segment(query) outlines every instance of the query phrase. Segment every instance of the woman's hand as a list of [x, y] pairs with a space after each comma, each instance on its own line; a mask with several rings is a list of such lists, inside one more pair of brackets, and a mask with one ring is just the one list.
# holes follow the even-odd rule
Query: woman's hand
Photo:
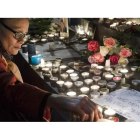
[[98, 109], [97, 107], [99, 107], [87, 97], [69, 97], [61, 95], [53, 94], [48, 98], [46, 105], [48, 107], [52, 107], [58, 109], [60, 109], [74, 113], [74, 114], [79, 116], [80, 117], [80, 121], [88, 120], [89, 121], [97, 121], [102, 118], [102, 114], [101, 113]]

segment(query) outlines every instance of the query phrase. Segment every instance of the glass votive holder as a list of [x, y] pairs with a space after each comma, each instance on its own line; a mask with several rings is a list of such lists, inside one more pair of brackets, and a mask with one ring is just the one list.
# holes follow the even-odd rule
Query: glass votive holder
[[96, 68], [100, 70], [104, 69], [104, 66], [97, 66]]
[[81, 73], [81, 74], [83, 78], [88, 78], [89, 77], [89, 73], [88, 72], [85, 72]]
[[100, 70], [94, 70], [94, 74], [97, 75], [99, 75], [103, 72]]
[[61, 73], [61, 78], [64, 80], [68, 79], [68, 74], [67, 73], [63, 73], [62, 75]]
[[107, 83], [107, 81], [105, 80], [100, 80], [99, 82], [98, 80], [98, 85], [101, 87], [105, 87]]
[[110, 72], [113, 71], [113, 68], [107, 67], [109, 68], [105, 68], [105, 70], [109, 72], [110, 70]]
[[71, 88], [73, 85], [73, 83], [68, 81], [64, 83], [65, 87], [67, 88]]
[[53, 67], [52, 69], [52, 73], [57, 73], [59, 71], [58, 67]]
[[63, 87], [64, 81], [58, 81], [56, 82], [58, 86], [59, 87]]
[[100, 76], [99, 76], [93, 76], [92, 80], [93, 79], [96, 83], [97, 82], [102, 79], [101, 78]]
[[90, 85], [93, 84], [93, 80], [91, 79], [85, 79], [84, 81], [86, 85]]
[[80, 88], [81, 93], [84, 94], [88, 94], [89, 92], [89, 88], [87, 87], [84, 87]]
[[49, 68], [42, 68], [43, 73], [48, 73], [49, 72]]
[[114, 82], [120, 82], [121, 81], [121, 77], [113, 77]]
[[96, 68], [98, 65], [99, 64], [91, 64], [91, 68]]
[[116, 113], [115, 111], [111, 109], [108, 109], [104, 111], [105, 116], [108, 117], [114, 116]]
[[70, 69], [65, 72], [69, 74], [70, 74], [74, 72], [74, 70], [72, 69]]
[[92, 99], [93, 98], [98, 98], [100, 96], [100, 92], [94, 91], [90, 93]]
[[96, 85], [93, 85], [89, 88], [91, 88], [91, 91], [98, 91], [100, 87], [101, 86]]
[[112, 73], [109, 72], [103, 72], [103, 77], [105, 77], [105, 75], [110, 74]]
[[76, 87], [80, 87], [83, 86], [83, 82], [81, 81], [78, 81], [74, 82], [74, 84]]
[[65, 93], [68, 95], [66, 96], [75, 97], [76, 96], [76, 92], [72, 91]]
[[132, 66], [131, 69], [131, 71], [136, 71], [138, 68], [138, 66]]
[[105, 95], [109, 93], [109, 89], [107, 88], [101, 88], [100, 91], [101, 94]]
[[112, 80], [113, 76], [114, 75], [108, 74], [106, 76], [105, 74], [105, 79], [108, 80]]
[[110, 88], [115, 88], [116, 87], [116, 83], [114, 82], [111, 82], [107, 83], [107, 86]]
[[70, 77], [73, 82], [78, 80], [79, 78], [79, 76], [72, 76]]
[[66, 70], [67, 66], [65, 65], [61, 65], [60, 68], [62, 70]]

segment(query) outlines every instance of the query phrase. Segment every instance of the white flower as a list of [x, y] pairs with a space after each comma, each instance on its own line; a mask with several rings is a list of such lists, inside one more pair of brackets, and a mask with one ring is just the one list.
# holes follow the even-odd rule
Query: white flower
[[129, 64], [127, 63], [129, 62], [127, 58], [121, 57], [120, 58], [118, 62], [120, 64], [125, 63]]
[[102, 56], [106, 56], [108, 54], [109, 50], [108, 48], [104, 46], [100, 46], [100, 54], [101, 52]]

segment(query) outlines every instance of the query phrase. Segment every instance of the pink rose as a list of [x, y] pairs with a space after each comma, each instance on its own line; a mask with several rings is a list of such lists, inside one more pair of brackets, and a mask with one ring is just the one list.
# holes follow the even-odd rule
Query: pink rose
[[88, 50], [91, 51], [95, 51], [95, 53], [98, 49], [99, 45], [97, 41], [90, 41], [88, 44]]
[[116, 43], [115, 39], [111, 38], [105, 38], [104, 41], [104, 45], [108, 47], [109, 48], [111, 48], [116, 45]]
[[89, 56], [88, 60], [91, 64], [96, 63], [96, 62], [93, 56]]
[[124, 48], [120, 51], [119, 55], [122, 57], [130, 57], [132, 54], [130, 50], [128, 49], [130, 48]]
[[119, 56], [117, 55], [113, 55], [109, 57], [110, 61], [112, 65], [118, 64]]
[[104, 62], [104, 58], [101, 53], [96, 53], [94, 54], [93, 55], [93, 56], [96, 62], [100, 62], [100, 63]]

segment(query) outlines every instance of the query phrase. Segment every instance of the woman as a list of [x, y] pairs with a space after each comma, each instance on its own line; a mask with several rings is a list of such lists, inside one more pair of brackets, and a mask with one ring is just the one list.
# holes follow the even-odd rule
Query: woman
[[16, 55], [24, 42], [24, 38], [28, 31], [29, 23], [28, 19], [19, 18], [13, 19], [15, 18], [11, 18], [7, 19], [0, 19], [0, 111], [1, 109], [0, 116], [0, 121], [16, 121], [14, 117], [10, 117], [13, 112], [19, 113], [20, 112], [24, 114], [32, 116], [35, 120], [40, 121], [43, 119], [43, 114], [48, 122], [50, 119], [50, 115], [49, 108], [53, 108], [60, 109], [71, 112], [79, 116], [80, 116], [80, 120], [83, 121], [87, 119], [90, 121], [97, 121], [102, 116], [100, 112], [98, 111], [97, 106], [96, 104], [92, 102], [89, 98], [85, 97], [84, 98], [72, 97], [62, 96], [55, 94], [53, 94], [26, 83], [23, 83], [22, 78], [18, 69], [16, 65], [12, 62], [11, 61], [12, 55]]

